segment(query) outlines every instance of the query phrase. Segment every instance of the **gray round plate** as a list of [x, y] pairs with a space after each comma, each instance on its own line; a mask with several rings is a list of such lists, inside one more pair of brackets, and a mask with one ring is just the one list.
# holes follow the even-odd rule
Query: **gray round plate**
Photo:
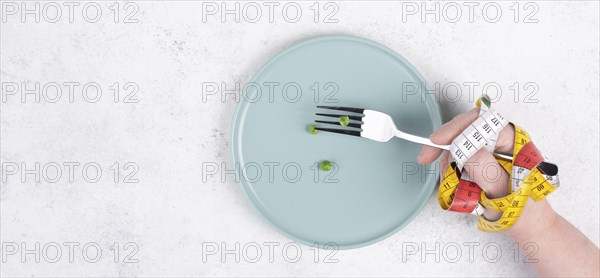
[[[422, 94], [413, 88], [425, 86], [425, 80], [404, 58], [386, 47], [365, 39], [347, 36], [325, 36], [307, 40], [290, 47], [270, 60], [243, 89], [243, 96], [234, 116], [233, 135], [233, 159], [239, 167], [243, 192], [262, 217], [282, 234], [298, 242], [313, 246], [325, 247], [335, 245], [342, 249], [361, 247], [381, 240], [395, 233], [410, 222], [427, 202], [436, 184], [437, 174], [425, 172], [415, 161], [421, 145], [395, 138], [385, 144], [358, 137], [321, 132], [315, 136], [306, 131], [316, 118], [317, 105], [334, 105], [366, 108], [389, 113], [401, 131], [426, 137], [441, 124], [440, 111], [431, 94]], [[333, 161], [336, 166], [332, 172], [319, 171], [315, 164], [323, 160]]]

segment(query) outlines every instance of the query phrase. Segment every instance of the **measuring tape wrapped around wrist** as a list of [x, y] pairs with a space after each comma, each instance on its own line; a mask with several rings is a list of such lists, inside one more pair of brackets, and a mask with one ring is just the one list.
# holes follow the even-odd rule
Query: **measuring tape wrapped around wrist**
[[[438, 194], [438, 201], [443, 210], [479, 215], [478, 228], [483, 231], [490, 232], [498, 232], [506, 230], [515, 224], [522, 212], [529, 197], [537, 201], [541, 200], [559, 187], [558, 168], [552, 163], [545, 161], [545, 158], [536, 147], [525, 130], [514, 124], [515, 132], [513, 156], [513, 161], [501, 158], [495, 159], [510, 175], [510, 181], [508, 185], [508, 195], [501, 198], [489, 199], [481, 189], [463, 168], [469, 159], [479, 150], [483, 148], [490, 152], [494, 151], [498, 134], [509, 123], [498, 113], [490, 108], [491, 104], [488, 95], [484, 95], [477, 101], [477, 105], [480, 109], [479, 117], [453, 141], [449, 151], [454, 160], [449, 164], [444, 177], [441, 182]], [[493, 221], [486, 219], [483, 214], [485, 207], [503, 213], [498, 220]]]

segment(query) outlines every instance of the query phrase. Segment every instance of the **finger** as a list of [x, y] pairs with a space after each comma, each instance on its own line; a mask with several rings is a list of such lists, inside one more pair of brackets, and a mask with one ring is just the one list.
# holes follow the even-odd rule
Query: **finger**
[[494, 156], [490, 153], [483, 149], [481, 149], [472, 156], [465, 164], [463, 168], [473, 180], [476, 183], [486, 192], [486, 196], [492, 199], [506, 196], [508, 189], [509, 174], [504, 169], [501, 165], [499, 165]]
[[[463, 169], [467, 171], [474, 182], [478, 184], [485, 193], [488, 198], [493, 199], [506, 196], [508, 192], [509, 175], [497, 162], [492, 154], [483, 149], [477, 152], [468, 160]], [[484, 212], [485, 219], [494, 220], [499, 219], [502, 213], [487, 208]]]
[[[433, 133], [430, 135], [430, 139], [434, 144], [447, 145], [472, 123], [476, 120], [479, 114], [479, 108], [475, 108], [467, 112], [459, 115], [443, 125]], [[441, 149], [428, 146], [424, 146], [416, 161], [420, 163], [431, 163], [442, 153]]]
[[498, 136], [496, 146], [496, 151], [506, 153], [511, 153], [513, 150], [514, 146], [514, 142], [515, 130], [513, 125], [512, 124], [508, 124], [507, 126], [502, 129]]
[[443, 151], [440, 161], [440, 183], [444, 179], [446, 171], [450, 162], [449, 157], [449, 152], [447, 151]]
[[[468, 112], [459, 115], [449, 122], [445, 124], [433, 133], [431, 134], [430, 139], [433, 143], [440, 144], [448, 144], [477, 119], [479, 111], [477, 107]], [[513, 124], [509, 124], [502, 129], [498, 136], [497, 140], [496, 149], [498, 152], [509, 153], [513, 152], [515, 131]], [[424, 146], [421, 152], [417, 158], [417, 161], [421, 163], [432, 163], [441, 153], [440, 149], [428, 146]]]

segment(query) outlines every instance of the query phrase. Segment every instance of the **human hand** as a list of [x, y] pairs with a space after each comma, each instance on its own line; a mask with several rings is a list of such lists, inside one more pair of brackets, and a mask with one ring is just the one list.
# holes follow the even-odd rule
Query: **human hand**
[[[508, 194], [508, 187], [510, 176], [501, 165], [498, 164], [494, 156], [485, 149], [481, 149], [472, 156], [467, 162], [464, 169], [468, 172], [473, 181], [478, 184], [485, 193], [488, 198], [493, 199], [503, 197]], [[530, 200], [519, 220], [508, 232], [514, 236], [534, 233], [530, 230], [536, 229], [530, 225], [526, 225], [522, 222], [530, 222], [521, 218], [526, 218], [536, 223], [541, 223], [537, 226], [545, 226], [555, 217], [554, 213], [545, 200], [538, 202]], [[460, 114], [431, 134], [430, 139], [433, 143], [443, 145], [448, 145], [471, 124], [479, 117], [479, 108], [475, 108], [465, 113]], [[433, 163], [441, 154], [440, 170], [441, 179], [443, 179], [448, 165], [453, 159], [449, 155], [448, 151], [443, 151], [440, 149], [428, 146], [424, 146], [417, 158], [418, 163]], [[497, 139], [496, 151], [503, 153], [513, 153], [515, 130], [513, 124], [509, 124], [502, 129]], [[492, 221], [499, 219], [502, 213], [487, 208], [484, 213], [485, 218]], [[548, 218], [543, 221], [539, 218]]]

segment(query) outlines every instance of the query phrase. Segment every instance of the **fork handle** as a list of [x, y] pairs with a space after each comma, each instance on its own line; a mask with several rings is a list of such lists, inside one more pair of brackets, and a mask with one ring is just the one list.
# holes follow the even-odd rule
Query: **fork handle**
[[[451, 145], [440, 145], [433, 143], [430, 139], [405, 133], [397, 130], [395, 136], [409, 141], [441, 149], [445, 150], [449, 150], [450, 146]], [[512, 161], [513, 159], [513, 155], [511, 154], [507, 154], [495, 152], [494, 151], [493, 155], [500, 158], [506, 159]]]

